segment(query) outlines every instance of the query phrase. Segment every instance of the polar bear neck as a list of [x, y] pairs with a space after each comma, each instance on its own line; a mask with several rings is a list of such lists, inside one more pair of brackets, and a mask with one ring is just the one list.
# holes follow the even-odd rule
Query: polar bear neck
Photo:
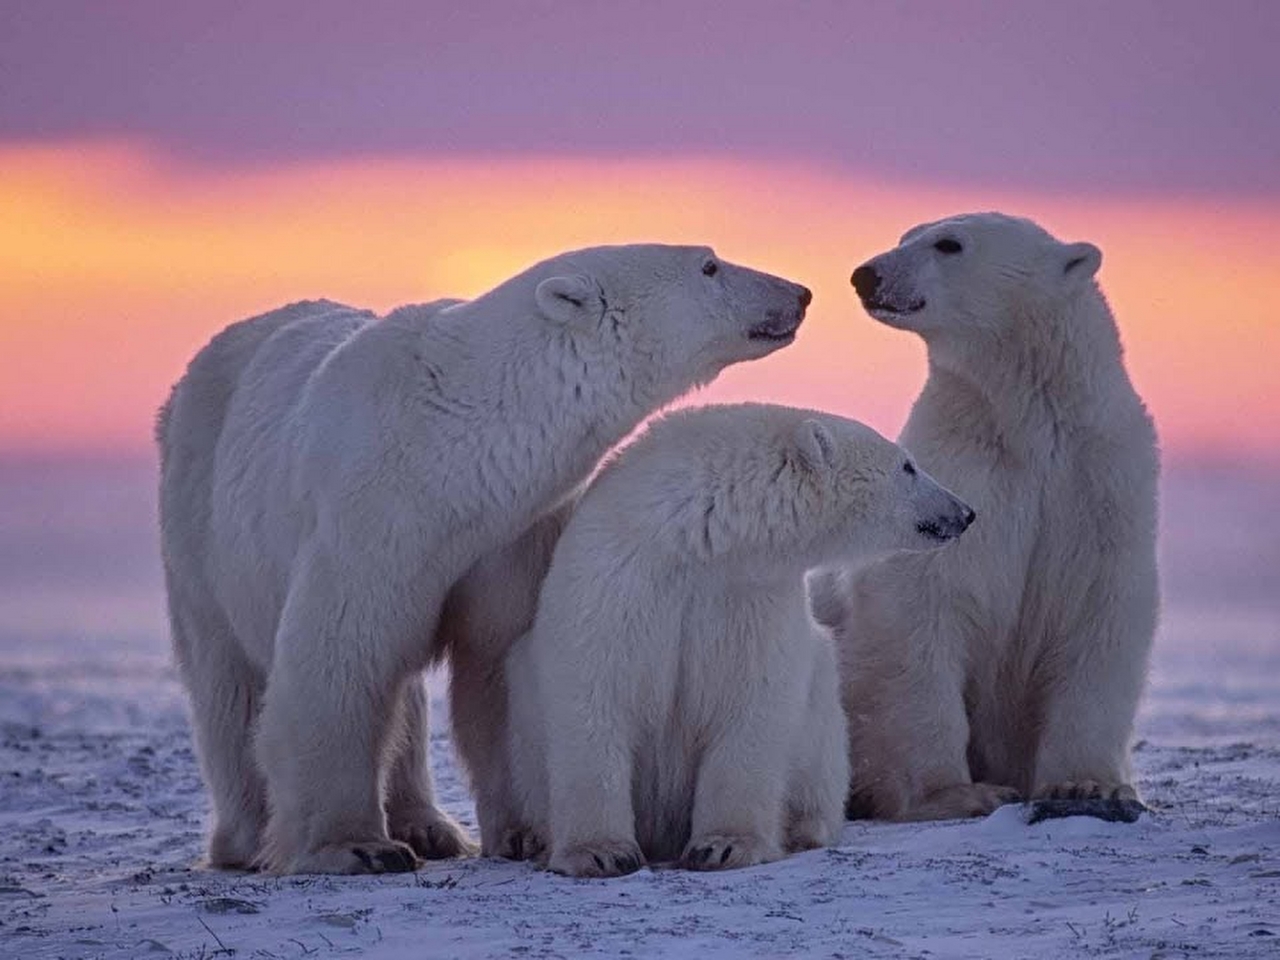
[[622, 345], [554, 324], [531, 310], [502, 313], [487, 306], [474, 310], [465, 303], [423, 321], [416, 332], [420, 346], [417, 356], [424, 403], [450, 420], [459, 455], [475, 464], [477, 491], [488, 506], [510, 510], [525, 505], [535, 513], [564, 496], [585, 479], [603, 455], [654, 410], [678, 396], [690, 385], [660, 382], [653, 372], [664, 365], [650, 357], [632, 358]]
[[1102, 293], [1094, 287], [1055, 310], [1025, 306], [1012, 311], [995, 336], [940, 339], [929, 344], [929, 379], [917, 405], [963, 411], [971, 427], [1009, 443], [1030, 442], [1042, 436], [1105, 429], [1114, 417], [1123, 416], [1141, 406], [1125, 370], [1117, 325]]

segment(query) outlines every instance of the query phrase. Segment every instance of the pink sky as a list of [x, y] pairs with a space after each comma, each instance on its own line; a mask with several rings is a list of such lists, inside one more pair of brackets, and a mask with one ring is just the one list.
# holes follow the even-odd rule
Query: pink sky
[[804, 280], [817, 294], [809, 323], [794, 348], [723, 377], [708, 398], [756, 397], [829, 407], [894, 433], [923, 376], [922, 349], [910, 336], [878, 327], [856, 307], [847, 273], [915, 222], [965, 210], [996, 208], [1033, 216], [1066, 239], [1091, 239], [1105, 250], [1101, 280], [1117, 310], [1134, 377], [1155, 413], [1173, 457], [1280, 461], [1272, 361], [1278, 351], [1280, 181], [1279, 6], [1262, 2], [1077, 4], [659, 3], [633, 7], [579, 3], [181, 5], [50, 3], [11, 5], [0, 15], [0, 210], [0, 454], [145, 451], [152, 413], [192, 352], [225, 323], [292, 299], [323, 295], [381, 309], [406, 301], [477, 293], [534, 260], [575, 245], [636, 240], [711, 243], [725, 256]]

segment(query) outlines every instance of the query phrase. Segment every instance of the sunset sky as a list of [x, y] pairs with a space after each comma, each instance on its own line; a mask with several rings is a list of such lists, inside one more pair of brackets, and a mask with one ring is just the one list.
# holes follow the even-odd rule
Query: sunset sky
[[474, 296], [535, 260], [574, 246], [646, 240], [712, 244], [724, 257], [804, 281], [816, 292], [810, 318], [793, 348], [725, 375], [705, 396], [714, 399], [762, 398], [834, 409], [895, 433], [923, 378], [923, 347], [910, 335], [880, 327], [858, 308], [848, 273], [914, 223], [969, 209], [998, 209], [1031, 216], [1066, 240], [1090, 239], [1105, 251], [1100, 279], [1117, 313], [1135, 381], [1154, 411], [1170, 458], [1280, 462], [1280, 397], [1273, 372], [1280, 346], [1280, 5], [1267, 2], [887, 3], [321, 3], [225, 4], [0, 2], [0, 455], [146, 452], [154, 411], [192, 353], [225, 323], [297, 298], [325, 296], [379, 309], [445, 295]]

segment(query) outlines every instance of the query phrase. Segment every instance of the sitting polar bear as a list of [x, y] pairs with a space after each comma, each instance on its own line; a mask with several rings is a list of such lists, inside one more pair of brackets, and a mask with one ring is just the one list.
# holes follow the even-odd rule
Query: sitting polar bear
[[1136, 707], [1143, 688], [1158, 606], [1155, 545], [1158, 459], [1153, 424], [1126, 376], [1116, 324], [1094, 279], [1102, 254], [1089, 243], [1061, 243], [1030, 221], [990, 213], [961, 216], [911, 229], [896, 248], [858, 267], [851, 278], [864, 306], [876, 320], [921, 335], [928, 347], [929, 377], [899, 440], [931, 473], [973, 502], [985, 521], [951, 551], [900, 557], [814, 584], [815, 615], [836, 629], [853, 760], [850, 814], [908, 820], [982, 815], [1012, 797], [1133, 799], [1128, 751]]
[[427, 763], [426, 703], [419, 672], [451, 642], [435, 632], [448, 590], [485, 556], [502, 551], [544, 521], [588, 476], [604, 453], [651, 412], [735, 362], [766, 356], [792, 340], [811, 296], [805, 287], [721, 261], [709, 248], [639, 245], [588, 249], [551, 258], [470, 302], [447, 301], [396, 310], [386, 318], [327, 302], [297, 304], [229, 327], [197, 355], [160, 414], [161, 534], [173, 640], [181, 674], [191, 697], [196, 744], [214, 810], [208, 861], [219, 867], [261, 866], [277, 872], [374, 872], [412, 868], [416, 859], [465, 853], [470, 842], [435, 805]]
[[764, 404], [691, 409], [665, 417], [605, 467], [580, 501], [556, 546], [531, 632], [514, 646], [507, 666], [511, 693], [512, 781], [527, 831], [507, 846], [509, 854], [528, 855], [546, 843], [549, 869], [574, 876], [612, 876], [631, 872], [647, 861], [673, 860], [693, 869], [724, 869], [774, 860], [788, 852], [829, 844], [839, 835], [848, 783], [845, 730], [832, 640], [807, 615], [804, 573], [813, 565], [936, 547], [959, 535], [974, 518], [970, 508], [930, 479], [901, 449], [861, 424], [825, 414]]

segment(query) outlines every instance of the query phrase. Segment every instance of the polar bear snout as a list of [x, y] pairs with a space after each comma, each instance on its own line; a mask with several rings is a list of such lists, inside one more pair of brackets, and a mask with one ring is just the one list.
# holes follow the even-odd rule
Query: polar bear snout
[[786, 291], [780, 298], [783, 303], [765, 309], [765, 319], [751, 326], [748, 331], [748, 339], [755, 340], [785, 342], [793, 338], [805, 316], [807, 307], [812, 301], [812, 293], [807, 287], [785, 281], [780, 281], [785, 285]]
[[954, 506], [929, 518], [917, 522], [917, 531], [929, 539], [942, 543], [955, 539], [965, 532], [976, 518], [976, 512], [964, 502], [953, 497]]
[[930, 545], [940, 545], [961, 536], [976, 519], [976, 513], [968, 504], [921, 470], [916, 479], [916, 493], [914, 500], [916, 515], [915, 529]]
[[865, 310], [878, 319], [884, 320], [916, 313], [925, 307], [926, 299], [902, 288], [906, 285], [899, 280], [886, 283], [884, 275], [876, 264], [876, 259], [856, 267], [851, 276], [851, 282]]

